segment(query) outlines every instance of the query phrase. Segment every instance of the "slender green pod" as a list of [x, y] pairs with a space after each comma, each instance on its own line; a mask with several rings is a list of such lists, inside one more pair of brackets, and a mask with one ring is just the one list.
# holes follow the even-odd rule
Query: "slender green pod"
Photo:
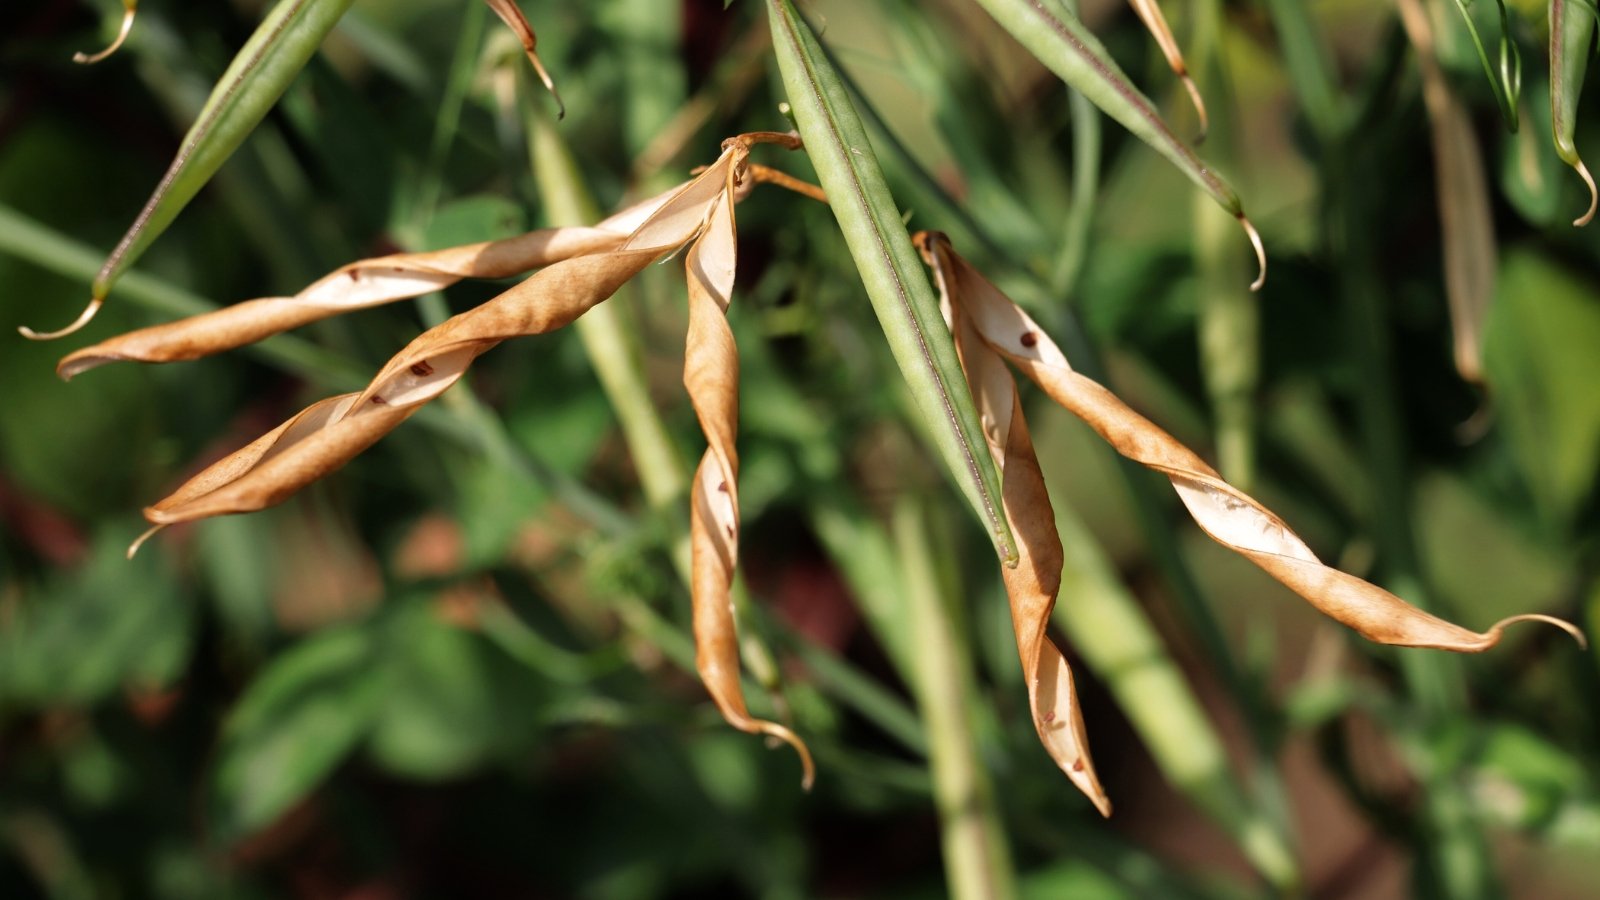
[[1553, 138], [1558, 156], [1583, 178], [1590, 193], [1590, 204], [1586, 212], [1573, 222], [1574, 226], [1585, 226], [1594, 217], [1600, 196], [1593, 178], [1579, 155], [1575, 145], [1576, 113], [1596, 24], [1594, 12], [1584, 3], [1565, 0], [1550, 0], [1549, 9], [1550, 31], [1550, 90]]
[[1193, 149], [1173, 132], [1151, 102], [1120, 69], [1103, 46], [1059, 0], [978, 0], [979, 4], [1027, 50], [1065, 82], [1171, 162], [1242, 224], [1258, 256], [1260, 275], [1251, 286], [1254, 291], [1265, 283], [1266, 261], [1260, 238], [1244, 213], [1241, 202], [1232, 187], [1197, 156]]
[[1491, 87], [1508, 130], [1514, 134], [1519, 128], [1518, 105], [1521, 93], [1521, 59], [1516, 43], [1511, 37], [1509, 14], [1504, 0], [1496, 0], [1500, 23], [1500, 37], [1497, 63], [1491, 61], [1473, 17], [1472, 0], [1453, 0], [1462, 18], [1485, 76]]
[[[1228, 223], [1199, 195], [1192, 196], [1193, 248], [1197, 279], [1197, 326], [1202, 374], [1215, 424], [1218, 468], [1231, 483], [1249, 491], [1254, 480], [1256, 448], [1256, 394], [1260, 385], [1261, 315], [1256, 298], [1241, 289], [1243, 261], [1233, 250]], [[1212, 155], [1224, 161], [1238, 161], [1236, 101], [1224, 66], [1229, 38], [1219, 0], [1202, 0], [1191, 5], [1190, 74], [1203, 91], [1216, 97]]]
[[767, 0], [773, 40], [782, 78], [802, 139], [828, 197], [896, 361], [926, 421], [939, 452], [964, 495], [985, 524], [1001, 558], [1011, 566], [1017, 557], [1013, 536], [999, 506], [999, 479], [936, 298], [931, 288], [845, 86], [791, 0]]
[[353, 0], [280, 0], [245, 44], [216, 85], [174, 159], [139, 215], [104, 263], [93, 282], [90, 303], [73, 323], [57, 332], [41, 333], [23, 326], [19, 331], [29, 339], [50, 339], [71, 334], [89, 322], [98, 311], [118, 277], [139, 258], [240, 145], [281, 96], [349, 6]]

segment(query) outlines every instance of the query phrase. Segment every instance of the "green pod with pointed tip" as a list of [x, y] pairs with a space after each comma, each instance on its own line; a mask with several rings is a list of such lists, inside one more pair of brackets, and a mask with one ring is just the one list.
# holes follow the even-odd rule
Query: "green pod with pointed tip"
[[1583, 3], [1566, 0], [1550, 0], [1549, 9], [1550, 31], [1550, 89], [1552, 132], [1557, 155], [1566, 163], [1578, 171], [1588, 185], [1591, 195], [1591, 204], [1588, 212], [1573, 224], [1585, 225], [1595, 212], [1595, 185], [1578, 153], [1575, 143], [1576, 113], [1596, 24], [1595, 16]]
[[844, 84], [791, 0], [767, 0], [774, 50], [799, 132], [828, 197], [896, 361], [949, 472], [986, 527], [1001, 558], [1010, 566], [1018, 559], [1014, 539], [1000, 506], [1000, 481], [938, 303]]
[[1172, 163], [1234, 217], [1243, 215], [1240, 200], [1230, 185], [1207, 166], [1187, 143], [1176, 136], [1152, 103], [1119, 68], [1099, 40], [1073, 14], [1056, 0], [978, 0], [979, 4], [1018, 42], [1056, 75]]
[[352, 0], [280, 0], [244, 45], [216, 85], [169, 168], [131, 227], [109, 256], [92, 284], [93, 299], [104, 300], [117, 278], [148, 248], [240, 145], [281, 96], [351, 4]]

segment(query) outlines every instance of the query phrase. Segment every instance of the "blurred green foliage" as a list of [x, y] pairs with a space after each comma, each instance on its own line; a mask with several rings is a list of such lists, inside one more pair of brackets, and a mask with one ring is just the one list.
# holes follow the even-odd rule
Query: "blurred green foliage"
[[[1585, 897], [1600, 880], [1598, 660], [1550, 630], [1516, 631], [1490, 655], [1462, 658], [1365, 646], [1193, 530], [1158, 477], [1126, 470], [1078, 424], [1044, 403], [1029, 416], [1069, 543], [1068, 631], [1094, 750], [1118, 815], [1102, 823], [1036, 746], [990, 542], [937, 464], [828, 209], [768, 187], [740, 206], [740, 282], [730, 318], [742, 351], [743, 558], [750, 657], [777, 660], [746, 688], [761, 714], [788, 714], [818, 755], [819, 786], [803, 795], [793, 757], [724, 727], [693, 676], [687, 597], [673, 566], [682, 503], [652, 506], [585, 348], [569, 333], [513, 342], [482, 359], [470, 379], [339, 474], [271, 512], [170, 530], [126, 562], [139, 507], [312, 399], [352, 387], [427, 323], [492, 296], [502, 285], [463, 284], [438, 297], [332, 320], [234, 355], [158, 368], [112, 366], [62, 384], [53, 361], [81, 343], [223, 303], [290, 292], [357, 256], [506, 236], [551, 221], [530, 169], [513, 47], [477, 2], [359, 0], [270, 115], [117, 289], [89, 332], [58, 344], [0, 341], [0, 897], [932, 897], [948, 892], [930, 756], [927, 703], [957, 697], [964, 752], [991, 787], [979, 814], [1020, 897]], [[1429, 137], [1417, 71], [1391, 4], [1374, 0], [1166, 4], [1219, 124], [1201, 155], [1231, 180], [1265, 237], [1273, 269], [1250, 319], [1196, 336], [1249, 248], [1220, 234], [1183, 174], [1085, 106], [970, 2], [804, 5], [852, 87], [891, 189], [914, 227], [938, 228], [1055, 334], [1078, 364], [1205, 455], [1242, 439], [1254, 454], [1252, 487], [1326, 558], [1474, 628], [1517, 611], [1566, 615], [1594, 634], [1600, 610], [1600, 232], [1570, 228], [1584, 191], [1550, 146], [1542, 4], [1510, 5], [1525, 72], [1519, 132], [1508, 133], [1458, 13], [1433, 1], [1438, 60], [1472, 116], [1488, 166], [1499, 255], [1481, 388], [1454, 371]], [[67, 320], [266, 4], [144, 3], [128, 46], [98, 67], [72, 66], [71, 52], [101, 46], [121, 5], [54, 0], [8, 9], [0, 47], [0, 333]], [[786, 128], [762, 3], [600, 1], [524, 4], [570, 112], [558, 130], [604, 208], [671, 185], [736, 132]], [[617, 297], [667, 432], [684, 460], [702, 447], [680, 385], [684, 290], [672, 265], [656, 267]], [[1193, 115], [1156, 49], [1123, 4], [1084, 2], [1083, 19], [1184, 135]], [[1222, 414], [1206, 377], [1230, 351], [1259, 358], [1247, 417]], [[913, 623], [948, 614], [951, 684], [929, 693]], [[889, 514], [910, 494], [931, 547], [913, 577]], [[1492, 49], [1499, 13], [1481, 2], [1471, 12]], [[760, 160], [811, 180], [803, 153]], [[1579, 115], [1578, 148], [1600, 148], [1600, 128]]]

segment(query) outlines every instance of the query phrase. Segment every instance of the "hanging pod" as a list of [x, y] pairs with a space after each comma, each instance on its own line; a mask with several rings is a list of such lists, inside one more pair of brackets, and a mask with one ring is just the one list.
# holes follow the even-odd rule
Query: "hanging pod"
[[1584, 635], [1570, 623], [1542, 614], [1524, 614], [1504, 619], [1476, 633], [1423, 611], [1382, 588], [1323, 564], [1283, 520], [1246, 494], [1228, 484], [1194, 452], [1122, 402], [1102, 385], [1074, 371], [1054, 341], [1022, 310], [951, 249], [946, 241], [923, 239], [950, 304], [964, 310], [981, 341], [1039, 385], [1051, 399], [1084, 421], [1120, 454], [1164, 474], [1197, 524], [1218, 543], [1250, 560], [1324, 613], [1377, 643], [1475, 653], [1495, 647], [1507, 625], [1522, 621], [1542, 621], [1564, 629], [1583, 645]]

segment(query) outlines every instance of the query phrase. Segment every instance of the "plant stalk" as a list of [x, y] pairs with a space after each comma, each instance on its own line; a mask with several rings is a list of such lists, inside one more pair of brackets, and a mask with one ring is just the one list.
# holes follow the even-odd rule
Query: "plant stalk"
[[943, 854], [950, 896], [959, 900], [1000, 900], [1016, 896], [1015, 879], [993, 789], [977, 754], [977, 743], [970, 728], [974, 698], [971, 655], [953, 607], [939, 589], [922, 504], [908, 493], [895, 505], [893, 530], [902, 565], [905, 608], [917, 651], [915, 659], [915, 691], [926, 729], [935, 803], [940, 816]]

